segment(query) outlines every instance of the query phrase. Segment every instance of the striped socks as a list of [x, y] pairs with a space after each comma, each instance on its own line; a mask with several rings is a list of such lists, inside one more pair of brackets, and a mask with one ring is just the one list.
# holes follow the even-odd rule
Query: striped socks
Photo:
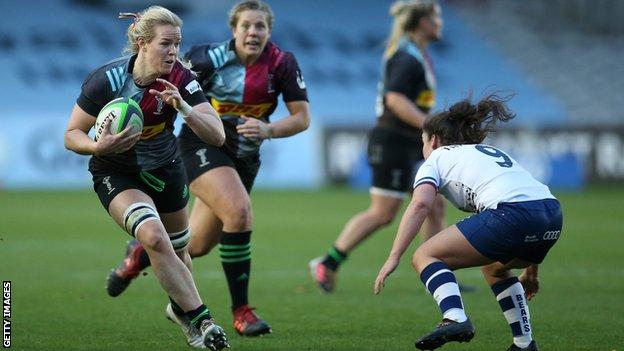
[[466, 321], [467, 317], [464, 310], [458, 284], [452, 271], [442, 262], [437, 261], [430, 264], [421, 271], [420, 278], [437, 303], [442, 313], [444, 319], [448, 319], [460, 323]]
[[219, 247], [219, 251], [223, 268], [227, 279], [232, 302], [232, 309], [248, 304], [248, 285], [250, 272], [251, 258], [251, 242], [250, 244], [251, 231], [232, 233], [223, 232]]
[[502, 310], [505, 317], [511, 328], [515, 345], [521, 348], [525, 348], [530, 344], [532, 340], [529, 311], [525, 296], [525, 292], [517, 277], [513, 277], [499, 282], [491, 286], [491, 288]]
[[324, 265], [333, 271], [337, 270], [341, 263], [345, 261], [347, 257], [347, 253], [341, 251], [334, 246], [332, 246], [328, 251], [322, 263]]
[[200, 330], [201, 322], [204, 320], [208, 320], [212, 319], [210, 312], [207, 307], [203, 304], [202, 305], [197, 308], [197, 309], [187, 312], [186, 314], [190, 321], [193, 326]]

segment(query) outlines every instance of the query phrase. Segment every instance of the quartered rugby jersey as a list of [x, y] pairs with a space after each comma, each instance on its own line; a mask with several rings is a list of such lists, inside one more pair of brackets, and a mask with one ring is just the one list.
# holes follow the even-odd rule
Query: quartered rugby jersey
[[496, 209], [499, 203], [528, 201], [554, 198], [547, 186], [538, 181], [512, 158], [499, 149], [483, 144], [460, 145], [444, 146], [434, 150], [424, 163], [420, 167], [415, 178], [414, 187], [426, 183], [432, 184], [458, 209], [469, 212], [480, 212], [486, 209]]
[[[140, 105], [144, 118], [144, 125], [140, 141], [131, 149], [124, 153], [101, 156], [93, 156], [90, 165], [90, 169], [114, 167], [121, 171], [134, 171], [155, 169], [168, 163], [176, 156], [176, 141], [173, 131], [173, 125], [177, 112], [172, 106], [164, 103], [160, 97], [150, 94], [148, 90], [153, 89], [160, 91], [164, 90], [167, 86], [156, 81], [148, 86], [143, 87], [136, 84], [131, 73], [136, 59], [136, 55], [116, 59], [96, 69], [87, 77], [82, 86], [82, 91], [77, 103], [84, 111], [93, 116], [97, 116], [102, 107], [115, 98], [122, 97], [132, 98]], [[207, 101], [203, 93], [194, 73], [176, 61], [170, 74], [159, 77], [173, 83], [180, 90], [181, 97], [192, 106]]]
[[378, 87], [378, 92], [376, 110], [379, 125], [389, 129], [415, 136], [420, 135], [420, 130], [404, 122], [393, 112], [386, 108], [384, 96], [389, 91], [401, 93], [414, 103], [422, 112], [427, 113], [436, 105], [436, 80], [430, 60], [426, 52], [421, 52], [413, 42], [404, 37], [399, 42], [396, 52], [388, 59], [383, 61], [382, 77]]
[[[246, 138], [236, 132], [236, 126], [245, 122], [239, 116], [256, 118], [269, 123], [269, 117], [275, 109], [278, 102], [277, 97], [283, 93], [283, 102], [300, 101], [307, 101], [307, 93], [305, 84], [296, 60], [293, 54], [282, 50], [276, 45], [270, 42], [266, 46], [263, 52], [256, 62], [251, 65], [246, 66], [239, 61], [235, 52], [234, 39], [222, 43], [193, 46], [186, 56], [193, 64], [193, 70], [199, 74], [198, 79], [208, 100], [220, 115], [224, 124], [226, 135], [226, 142], [224, 146], [229, 153], [238, 157], [253, 155], [259, 152], [260, 141]], [[182, 133], [193, 133], [187, 125], [182, 128]]]

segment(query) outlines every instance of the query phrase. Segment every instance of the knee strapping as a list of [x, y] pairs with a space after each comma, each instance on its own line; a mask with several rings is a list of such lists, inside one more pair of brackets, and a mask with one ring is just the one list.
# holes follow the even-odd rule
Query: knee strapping
[[184, 250], [188, 245], [190, 240], [191, 235], [191, 231], [189, 227], [184, 230], [179, 232], [172, 233], [168, 233], [170, 241], [171, 241], [173, 247], [176, 252]]
[[150, 204], [142, 202], [138, 202], [131, 205], [127, 208], [124, 214], [124, 224], [126, 231], [134, 237], [135, 237], [141, 225], [150, 220], [159, 219], [159, 216], [157, 212]]

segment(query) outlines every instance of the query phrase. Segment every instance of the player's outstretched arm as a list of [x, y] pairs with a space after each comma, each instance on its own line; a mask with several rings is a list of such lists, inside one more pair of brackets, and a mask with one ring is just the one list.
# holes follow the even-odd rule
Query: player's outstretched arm
[[398, 266], [400, 259], [418, 233], [434, 202], [436, 195], [436, 189], [430, 184], [426, 183], [418, 186], [414, 189], [412, 199], [405, 211], [402, 217], [397, 234], [390, 253], [388, 259], [382, 267], [375, 282], [374, 293], [378, 295], [384, 285], [386, 279], [394, 270]]

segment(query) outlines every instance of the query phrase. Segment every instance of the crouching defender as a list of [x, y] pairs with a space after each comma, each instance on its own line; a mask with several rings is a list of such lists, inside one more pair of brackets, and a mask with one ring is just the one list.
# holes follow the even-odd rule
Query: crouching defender
[[[190, 257], [186, 248], [190, 238], [187, 203], [189, 198], [185, 170], [177, 151], [176, 139], [173, 133], [173, 123], [177, 113], [181, 114], [187, 124], [207, 143], [221, 145], [225, 139], [223, 126], [216, 112], [207, 101], [193, 73], [178, 59], [182, 22], [178, 16], [163, 7], [153, 6], [138, 14], [120, 14], [120, 17], [134, 16], [134, 22], [128, 29], [128, 55], [112, 61], [95, 70], [86, 78], [80, 95], [72, 111], [65, 137], [65, 146], [76, 153], [90, 155], [89, 170], [93, 176], [94, 188], [102, 204], [116, 223], [142, 244], [150, 259], [157, 279], [172, 303], [167, 308], [168, 316], [182, 326], [191, 346], [220, 350], [229, 346], [223, 329], [214, 323], [211, 314], [200, 298], [190, 271]], [[99, 111], [110, 101], [119, 97], [129, 98], [140, 104], [144, 117], [143, 133], [130, 134], [131, 128], [114, 135], [109, 132], [110, 120], [106, 122], [101, 135], [96, 142], [86, 135], [96, 121]]]
[[[498, 121], [506, 121], [514, 117], [508, 110], [504, 99], [492, 95], [474, 105], [466, 100], [453, 105], [447, 110], [436, 114], [426, 121], [423, 130], [423, 153], [426, 160], [415, 176], [413, 197], [402, 218], [390, 255], [377, 276], [374, 289], [375, 295], [380, 292], [386, 279], [398, 266], [400, 258], [416, 235], [433, 204], [437, 191], [441, 193], [458, 208], [475, 214], [445, 229], [418, 247], [413, 256], [412, 264], [419, 274], [421, 280], [440, 307], [443, 319], [436, 329], [416, 342], [416, 347], [423, 350], [434, 350], [449, 341], [467, 342], [473, 338], [475, 329], [466, 314], [453, 270], [481, 265], [484, 276], [501, 308], [513, 334], [513, 343], [507, 351], [520, 350], [535, 351], [539, 348], [533, 339], [527, 302], [538, 292], [538, 266], [559, 237], [562, 227], [562, 214], [560, 205], [546, 186], [536, 180], [514, 160], [501, 150], [481, 143]], [[518, 279], [511, 270], [515, 268], [526, 268]]]

